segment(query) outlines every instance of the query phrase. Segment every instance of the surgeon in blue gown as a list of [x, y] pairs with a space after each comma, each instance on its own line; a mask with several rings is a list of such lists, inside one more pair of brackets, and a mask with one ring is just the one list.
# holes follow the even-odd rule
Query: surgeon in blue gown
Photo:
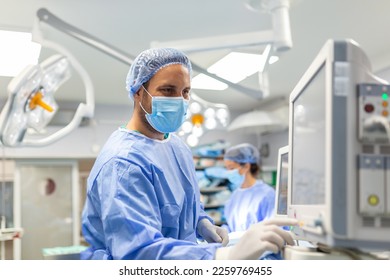
[[275, 195], [276, 190], [257, 177], [260, 170], [260, 157], [258, 149], [253, 145], [249, 143], [244, 143], [228, 148], [224, 155], [224, 163], [227, 170], [227, 176], [232, 186], [233, 191], [231, 197], [226, 203], [224, 209], [224, 214], [227, 224], [228, 231], [231, 232], [245, 231], [253, 224], [269, 219], [274, 215]]
[[[136, 58], [131, 66], [126, 79], [126, 87], [130, 97], [134, 102], [134, 111], [128, 123], [114, 131], [102, 149], [94, 164], [87, 181], [87, 196], [82, 215], [82, 232], [90, 247], [81, 254], [82, 259], [246, 259], [258, 259], [264, 250], [280, 250], [284, 245], [293, 243], [291, 236], [279, 231], [279, 222], [259, 225], [247, 234], [247, 238], [233, 246], [225, 247], [228, 242], [227, 230], [214, 225], [213, 220], [206, 214], [200, 201], [200, 195], [191, 150], [174, 133], [181, 125], [185, 118], [190, 97], [191, 75], [192, 70], [190, 61], [185, 54], [178, 50], [169, 48], [157, 48], [143, 51]], [[289, 220], [282, 223], [293, 224], [297, 222]], [[262, 236], [264, 240], [260, 242], [258, 238]]]

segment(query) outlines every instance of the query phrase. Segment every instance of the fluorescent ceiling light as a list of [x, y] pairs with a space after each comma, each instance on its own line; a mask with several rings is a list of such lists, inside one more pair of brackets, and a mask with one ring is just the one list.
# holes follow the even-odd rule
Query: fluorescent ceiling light
[[208, 76], [204, 74], [199, 74], [192, 79], [191, 86], [192, 88], [197, 89], [217, 90], [223, 90], [229, 87], [228, 86], [228, 85], [215, 79]]
[[0, 76], [4, 76], [13, 77], [20, 73], [27, 65], [37, 65], [41, 48], [40, 44], [32, 42], [32, 37], [31, 33], [21, 32], [17, 32], [0, 30]]
[[[237, 83], [263, 69], [264, 69], [265, 57], [260, 54], [251, 54], [247, 53], [231, 52], [220, 60], [215, 63], [208, 68], [207, 71], [216, 75], [233, 83]], [[199, 74], [192, 79], [192, 88], [211, 90], [223, 90], [229, 87], [228, 85], [212, 78], [204, 74]], [[269, 64], [272, 64], [279, 60], [279, 56], [271, 56], [269, 59]]]
[[252, 75], [262, 69], [264, 64], [264, 58], [262, 55], [245, 53], [231, 52], [220, 60], [215, 63], [208, 68], [208, 72], [212, 73], [220, 77], [230, 81], [234, 83], [237, 83]]

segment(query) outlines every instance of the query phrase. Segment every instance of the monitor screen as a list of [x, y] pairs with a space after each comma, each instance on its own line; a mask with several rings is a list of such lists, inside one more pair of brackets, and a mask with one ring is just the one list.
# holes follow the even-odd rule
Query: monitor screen
[[279, 149], [278, 156], [277, 176], [276, 187], [276, 203], [275, 207], [276, 211], [276, 216], [287, 216], [287, 207], [288, 185], [288, 145]]
[[293, 137], [292, 142], [292, 149], [295, 153], [292, 159], [292, 175], [293, 179], [291, 187], [291, 203], [298, 205], [313, 205], [325, 203], [325, 148], [325, 100], [325, 68], [323, 64], [317, 72], [295, 100], [293, 103], [293, 108], [292, 133]]

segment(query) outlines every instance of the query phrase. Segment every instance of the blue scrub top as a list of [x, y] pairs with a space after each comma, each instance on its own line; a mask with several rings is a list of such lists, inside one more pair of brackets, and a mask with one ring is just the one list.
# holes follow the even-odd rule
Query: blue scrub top
[[214, 259], [215, 251], [221, 244], [197, 244], [196, 225], [200, 219], [207, 218], [211, 220], [206, 214], [200, 201], [200, 195], [195, 173], [195, 169], [190, 149], [175, 134], [170, 134], [168, 138], [161, 141], [148, 138], [136, 132], [120, 128], [111, 135], [98, 157], [88, 178], [87, 197], [82, 216], [82, 231], [86, 240], [91, 246], [81, 257], [91, 259]]
[[226, 203], [224, 209], [224, 214], [229, 232], [244, 231], [248, 229], [251, 225], [266, 219], [270, 218], [274, 215], [275, 195], [275, 190], [270, 186], [258, 179], [253, 186], [249, 188], [239, 188], [234, 191], [229, 199]]

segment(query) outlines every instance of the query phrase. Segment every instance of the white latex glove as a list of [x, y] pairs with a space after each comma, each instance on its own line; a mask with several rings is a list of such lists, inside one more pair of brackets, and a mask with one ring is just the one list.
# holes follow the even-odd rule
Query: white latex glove
[[226, 246], [229, 242], [229, 238], [227, 230], [218, 226], [213, 225], [206, 217], [198, 222], [197, 229], [198, 234], [204, 238], [208, 243], [222, 243], [222, 246]]
[[287, 218], [280, 218], [276, 219], [271, 219], [252, 225], [234, 246], [217, 249], [215, 259], [220, 260], [224, 259], [237, 260], [258, 260], [265, 251], [271, 251], [276, 253], [282, 249], [285, 244], [294, 245], [294, 241], [291, 233], [281, 228], [281, 226], [293, 226], [298, 224], [298, 220]]

